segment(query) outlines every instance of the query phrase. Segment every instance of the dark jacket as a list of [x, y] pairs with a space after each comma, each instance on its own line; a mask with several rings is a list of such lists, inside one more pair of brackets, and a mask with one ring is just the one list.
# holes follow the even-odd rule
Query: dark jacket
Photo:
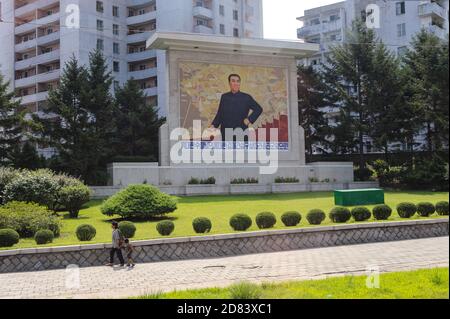
[[255, 101], [251, 95], [242, 92], [234, 93], [230, 92], [222, 95], [218, 111], [216, 116], [212, 123], [213, 127], [220, 128], [223, 134], [226, 128], [234, 129], [239, 128], [245, 130], [249, 127], [243, 123], [247, 117], [252, 124], [256, 122], [262, 113], [263, 111], [262, 107]]

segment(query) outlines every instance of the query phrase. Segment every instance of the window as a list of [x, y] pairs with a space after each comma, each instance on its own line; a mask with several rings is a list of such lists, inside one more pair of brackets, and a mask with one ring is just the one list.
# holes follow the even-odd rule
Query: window
[[399, 47], [397, 50], [397, 53], [398, 57], [403, 57], [406, 53], [408, 49], [408, 47], [406, 46], [401, 46], [403, 47]]
[[113, 81], [113, 87], [115, 91], [119, 90], [120, 86], [119, 85], [119, 81], [115, 81], [117, 80]]
[[219, 8], [219, 14], [222, 16], [226, 15], [225, 14], [225, 9], [223, 5], [220, 5]]
[[119, 25], [115, 24], [113, 24], [113, 35], [119, 35]]
[[404, 23], [400, 24], [397, 24], [397, 35], [398, 37], [402, 37], [406, 35], [406, 24]]
[[102, 20], [97, 20], [97, 30], [99, 31], [103, 31], [104, 27], [104, 25]]
[[239, 29], [235, 28], [233, 28], [233, 36], [235, 37], [239, 37]]
[[116, 54], [120, 54], [120, 52], [119, 43], [115, 43], [114, 41], [113, 46], [113, 53]]
[[236, 22], [237, 21], [239, 20], [239, 14], [238, 10], [233, 10], [233, 18]]
[[120, 66], [118, 61], [113, 61], [113, 71], [116, 72], [120, 72]]
[[99, 50], [103, 51], [104, 49], [104, 43], [103, 39], [97, 39], [97, 50]]
[[400, 15], [405, 14], [406, 10], [405, 9], [405, 2], [397, 2], [396, 5], [396, 15]]
[[220, 34], [225, 35], [225, 25], [224, 24], [220, 24]]
[[96, 1], [96, 8], [97, 12], [103, 13], [104, 12], [103, 3], [102, 1]]
[[336, 21], [340, 19], [339, 15], [331, 15], [330, 18], [331, 23], [332, 21]]
[[115, 6], [113, 6], [112, 9], [112, 13], [114, 17], [119, 17], [119, 7]]

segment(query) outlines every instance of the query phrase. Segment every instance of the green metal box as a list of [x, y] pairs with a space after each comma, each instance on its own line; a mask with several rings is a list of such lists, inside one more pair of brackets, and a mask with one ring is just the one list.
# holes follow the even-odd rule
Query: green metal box
[[339, 206], [349, 206], [370, 205], [385, 204], [384, 193], [384, 189], [356, 189], [354, 190], [337, 190], [334, 192], [335, 200], [335, 204]]

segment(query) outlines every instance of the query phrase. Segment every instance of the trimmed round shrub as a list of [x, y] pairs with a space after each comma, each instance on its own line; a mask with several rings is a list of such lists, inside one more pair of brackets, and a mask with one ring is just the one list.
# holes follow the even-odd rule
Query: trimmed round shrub
[[131, 222], [127, 221], [121, 221], [118, 226], [120, 231], [125, 238], [133, 238], [135, 234], [136, 230], [136, 226]]
[[60, 234], [61, 220], [45, 207], [34, 203], [14, 202], [10, 202], [0, 207], [0, 228], [8, 228], [13, 229], [23, 238], [32, 238], [38, 230], [45, 229], [50, 229], [57, 238]]
[[436, 212], [441, 216], [448, 216], [449, 214], [449, 202], [443, 201], [436, 203]]
[[276, 217], [273, 213], [269, 212], [262, 212], [257, 215], [255, 221], [256, 219], [256, 223], [259, 229], [266, 229], [273, 228], [276, 223], [277, 222]]
[[168, 236], [174, 231], [175, 227], [174, 223], [171, 221], [160, 221], [156, 226], [156, 228], [159, 234], [163, 236]]
[[210, 232], [212, 228], [212, 225], [211, 220], [205, 217], [197, 217], [199, 218], [195, 218], [192, 223], [194, 231], [199, 234], [208, 233]]
[[19, 235], [15, 230], [11, 229], [0, 229], [0, 247], [11, 247], [19, 242]]
[[319, 225], [326, 219], [326, 215], [325, 212], [319, 209], [314, 209], [310, 211], [309, 212], [306, 218], [311, 225]]
[[245, 231], [250, 228], [252, 224], [252, 220], [248, 215], [244, 214], [234, 214], [230, 219], [229, 223], [233, 230], [238, 231]]
[[172, 212], [176, 210], [177, 206], [176, 202], [173, 197], [162, 192], [154, 186], [144, 185], [132, 185], [114, 195], [104, 202], [101, 208], [102, 213], [108, 216], [119, 215], [123, 218], [128, 219], [132, 218], [144, 220], [148, 220], [156, 216], [164, 215]]
[[49, 230], [41, 230], [37, 231], [34, 237], [35, 240], [38, 245], [42, 245], [46, 244], [51, 243], [53, 242], [54, 236], [53, 232]]
[[96, 235], [96, 229], [91, 225], [84, 224], [77, 227], [76, 231], [76, 235], [79, 240], [82, 241], [91, 241]]
[[435, 206], [431, 203], [427, 202], [422, 202], [417, 205], [417, 211], [420, 216], [424, 217], [428, 217], [434, 214], [436, 210]]
[[369, 220], [370, 219], [372, 215], [370, 210], [368, 208], [364, 207], [356, 207], [351, 210], [351, 215], [354, 219], [356, 222], [360, 222]]
[[293, 211], [291, 212], [287, 212], [282, 215], [281, 219], [283, 223], [286, 227], [294, 227], [298, 225], [301, 221], [302, 217], [300, 213], [298, 212]]
[[69, 186], [61, 188], [58, 193], [58, 201], [63, 208], [69, 211], [70, 218], [77, 218], [80, 210], [84, 204], [90, 200], [91, 193], [90, 189], [86, 186], [81, 184], [77, 186]]
[[397, 211], [399, 216], [402, 218], [410, 218], [415, 215], [417, 211], [417, 207], [415, 204], [407, 202], [403, 202], [405, 203], [400, 203], [397, 207]]
[[387, 205], [378, 205], [373, 208], [373, 215], [376, 220], [386, 220], [390, 217], [392, 213], [392, 209]]
[[330, 211], [329, 216], [330, 220], [334, 222], [335, 223], [345, 223], [349, 221], [352, 215], [351, 214], [350, 210], [344, 207], [335, 207]]

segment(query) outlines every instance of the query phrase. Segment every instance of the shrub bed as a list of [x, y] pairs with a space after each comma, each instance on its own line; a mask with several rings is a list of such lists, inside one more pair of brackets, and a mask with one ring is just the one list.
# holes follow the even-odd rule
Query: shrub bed
[[235, 214], [235, 215], [231, 217], [229, 223], [233, 230], [238, 231], [245, 231], [250, 228], [252, 224], [252, 220], [248, 215], [244, 214]]
[[373, 210], [373, 215], [376, 220], [386, 220], [390, 217], [392, 213], [392, 209], [387, 205], [377, 205], [379, 206], [375, 206]]
[[19, 242], [19, 235], [15, 230], [11, 229], [0, 229], [0, 247], [11, 247]]
[[163, 236], [169, 236], [174, 231], [175, 227], [174, 223], [171, 221], [160, 221], [156, 226], [156, 228], [159, 234]]
[[118, 224], [119, 230], [125, 238], [133, 238], [135, 235], [136, 230], [136, 226], [131, 222], [127, 221], [123, 221]]
[[420, 216], [424, 217], [428, 217], [434, 214], [436, 210], [434, 205], [432, 203], [426, 202], [422, 202], [417, 205], [417, 211]]
[[397, 207], [397, 211], [398, 215], [402, 218], [410, 218], [415, 215], [417, 211], [417, 207], [415, 204], [407, 202], [403, 202], [405, 203], [400, 203]]
[[76, 231], [76, 235], [79, 240], [82, 241], [91, 241], [96, 235], [96, 229], [91, 225], [84, 224], [77, 227]]
[[274, 214], [270, 212], [262, 212], [257, 215], [255, 221], [256, 219], [256, 223], [259, 229], [266, 229], [273, 228], [277, 221], [276, 218], [275, 214]]
[[211, 232], [212, 226], [211, 220], [205, 217], [199, 217], [194, 219], [192, 224], [193, 226], [194, 231], [198, 234], [202, 234]]
[[291, 212], [287, 212], [282, 215], [281, 219], [283, 223], [286, 227], [294, 227], [298, 225], [301, 221], [302, 217], [300, 213], [298, 212], [293, 211]]
[[170, 213], [176, 210], [177, 206], [176, 202], [173, 197], [161, 192], [158, 188], [148, 185], [132, 185], [114, 195], [104, 202], [101, 208], [101, 212], [105, 215], [109, 216], [118, 215], [125, 219], [135, 218], [134, 219], [148, 220], [152, 218]]
[[358, 222], [366, 221], [370, 219], [372, 215], [370, 210], [368, 208], [364, 207], [357, 207], [352, 209], [351, 214], [351, 215], [357, 223]]
[[308, 212], [307, 217], [306, 217], [310, 225], [319, 225], [326, 219], [326, 215], [325, 212], [319, 209], [314, 209]]
[[350, 210], [344, 207], [335, 207], [330, 211], [329, 216], [330, 220], [334, 222], [335, 223], [345, 223], [349, 221], [352, 215], [351, 214]]
[[443, 201], [436, 203], [436, 212], [441, 216], [448, 216], [449, 214], [449, 202]]
[[38, 230], [48, 229], [52, 231], [55, 237], [60, 235], [61, 222], [54, 214], [45, 207], [34, 203], [14, 202], [10, 202], [0, 207], [0, 228], [8, 228], [13, 229], [23, 238], [33, 237]]
[[54, 236], [53, 232], [49, 230], [41, 230], [37, 231], [34, 237], [36, 244], [41, 245], [47, 244], [53, 242]]

